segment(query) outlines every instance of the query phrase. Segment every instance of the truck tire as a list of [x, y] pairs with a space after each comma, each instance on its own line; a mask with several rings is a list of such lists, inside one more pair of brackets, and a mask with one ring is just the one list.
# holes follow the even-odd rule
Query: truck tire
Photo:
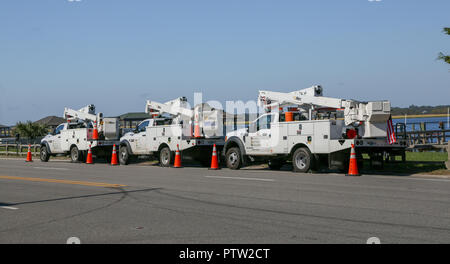
[[70, 153], [71, 161], [75, 163], [82, 162], [82, 156], [83, 156], [81, 151], [79, 151], [79, 149], [75, 146], [73, 146], [70, 151]]
[[283, 165], [284, 165], [284, 161], [282, 160], [269, 160], [269, 161], [268, 165], [271, 170], [280, 170]]
[[120, 145], [119, 152], [119, 161], [120, 165], [128, 165], [130, 160], [130, 152], [129, 154], [127, 146], [123, 146], [125, 145], [121, 146]]
[[50, 157], [50, 155], [46, 146], [42, 146], [40, 150], [40, 160], [43, 162], [48, 162]]
[[172, 153], [168, 147], [163, 147], [159, 153], [159, 162], [161, 167], [170, 167], [170, 166], [172, 163], [173, 157]]
[[229, 169], [236, 170], [240, 169], [242, 166], [241, 152], [240, 152], [239, 148], [235, 147], [231, 148], [226, 152], [226, 164]]
[[300, 172], [304, 173], [309, 171], [311, 167], [312, 161], [312, 157], [311, 153], [308, 148], [304, 148], [303, 147], [296, 150], [293, 155], [292, 158], [293, 171], [296, 172]]

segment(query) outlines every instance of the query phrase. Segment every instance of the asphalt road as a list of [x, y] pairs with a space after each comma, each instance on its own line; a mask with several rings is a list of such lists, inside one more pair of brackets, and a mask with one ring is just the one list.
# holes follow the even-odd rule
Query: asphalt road
[[358, 243], [365, 243], [369, 237], [378, 237], [382, 243], [450, 243], [450, 179], [391, 176], [377, 176], [347, 177], [336, 174], [296, 174], [288, 171], [250, 170], [233, 171], [226, 169], [212, 171], [204, 168], [188, 167], [181, 169], [134, 165], [112, 167], [105, 164], [88, 165], [57, 161], [28, 163], [18, 160], [0, 160], [0, 243], [65, 243], [69, 237], [78, 237], [82, 243]]

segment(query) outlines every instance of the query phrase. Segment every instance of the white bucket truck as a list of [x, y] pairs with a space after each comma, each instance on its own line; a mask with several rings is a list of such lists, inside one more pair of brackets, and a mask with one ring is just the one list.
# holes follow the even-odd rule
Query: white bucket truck
[[111, 158], [112, 148], [114, 144], [118, 145], [120, 136], [119, 122], [118, 118], [105, 118], [102, 113], [95, 114], [95, 105], [89, 105], [79, 110], [74, 110], [69, 108], [65, 108], [64, 113], [64, 117], [68, 122], [59, 125], [53, 132], [42, 139], [41, 144], [40, 158], [42, 162], [47, 162], [51, 156], [55, 156], [59, 154], [69, 154], [73, 162], [84, 162], [90, 146], [94, 156], [105, 157], [108, 161]]
[[[271, 169], [278, 169], [287, 162], [292, 162], [293, 170], [297, 172], [306, 172], [322, 165], [347, 170], [352, 143], [355, 147], [360, 162], [363, 153], [368, 153], [372, 160], [377, 160], [387, 153], [404, 156], [407, 141], [399, 140], [391, 145], [387, 141], [387, 127], [390, 116], [390, 101], [363, 102], [325, 97], [321, 86], [314, 86], [309, 88], [289, 93], [285, 93], [266, 91], [259, 91], [258, 104], [266, 109], [266, 113], [260, 116], [247, 127], [227, 133], [226, 141], [223, 151], [227, 166], [231, 169], [238, 169], [250, 163], [263, 162], [268, 163]], [[343, 111], [343, 119], [336, 118], [337, 111]], [[283, 113], [282, 109], [289, 106], [294, 106]]]
[[188, 157], [202, 163], [202, 165], [208, 165], [211, 159], [212, 148], [215, 143], [220, 150], [224, 143], [222, 111], [209, 108], [207, 105], [198, 105], [192, 110], [188, 105], [186, 97], [181, 97], [165, 103], [160, 103], [148, 100], [146, 104], [145, 111], [149, 114], [149, 118], [138, 124], [135, 130], [126, 134], [120, 139], [119, 160], [120, 164], [125, 165], [129, 163], [130, 159], [140, 156], [153, 156], [157, 158], [161, 166], [166, 167], [170, 166], [174, 160], [174, 154], [178, 148], [184, 157]]

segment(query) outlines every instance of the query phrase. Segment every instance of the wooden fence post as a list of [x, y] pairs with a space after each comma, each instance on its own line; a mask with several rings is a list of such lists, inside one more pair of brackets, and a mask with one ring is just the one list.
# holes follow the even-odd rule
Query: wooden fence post
[[448, 142], [447, 141], [447, 146], [448, 160], [447, 159], [446, 166], [449, 171], [450, 169], [450, 143]]

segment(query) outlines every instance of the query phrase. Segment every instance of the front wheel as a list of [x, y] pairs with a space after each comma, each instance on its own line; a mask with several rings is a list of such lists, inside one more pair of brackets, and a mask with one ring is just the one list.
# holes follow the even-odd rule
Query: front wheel
[[119, 163], [122, 165], [127, 165], [129, 164], [130, 156], [130, 152], [129, 154], [127, 146], [120, 146], [119, 151]]
[[237, 170], [241, 168], [242, 167], [242, 163], [241, 154], [239, 148], [230, 148], [226, 153], [226, 163], [227, 167], [233, 170]]
[[50, 157], [49, 152], [48, 154], [48, 150], [46, 146], [42, 146], [40, 152], [40, 160], [43, 162], [48, 162]]
[[304, 173], [309, 171], [311, 167], [311, 163], [312, 157], [311, 152], [306, 148], [298, 148], [294, 153], [292, 157], [293, 171], [296, 172], [300, 172]]

